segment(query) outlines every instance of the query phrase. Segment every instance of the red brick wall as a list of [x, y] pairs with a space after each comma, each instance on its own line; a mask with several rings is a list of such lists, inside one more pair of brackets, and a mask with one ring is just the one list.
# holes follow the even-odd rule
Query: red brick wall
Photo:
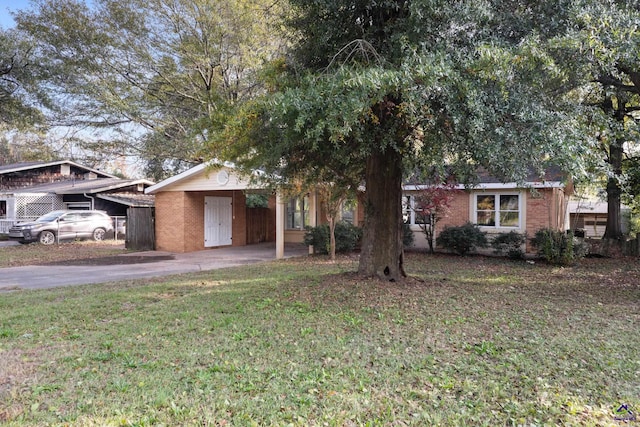
[[185, 228], [184, 223], [185, 217], [184, 213], [185, 193], [181, 192], [162, 192], [155, 195], [155, 219], [156, 249], [161, 251], [180, 252], [185, 252], [184, 244], [185, 240], [184, 233]]
[[[552, 188], [554, 189], [539, 189], [534, 192], [526, 191], [520, 193], [525, 197], [525, 212], [521, 213], [525, 216], [525, 230], [529, 238], [533, 237], [536, 231], [542, 228], [552, 228], [558, 230], [564, 230], [565, 226], [566, 204], [567, 196], [562, 189]], [[459, 226], [470, 220], [472, 216], [471, 208], [472, 210], [470, 193], [465, 191], [459, 190], [454, 196], [448, 216], [442, 219], [437, 223], [436, 234], [439, 234], [443, 230], [445, 226]], [[527, 241], [527, 251], [533, 250]]]
[[443, 218], [436, 223], [436, 235], [440, 233], [446, 226], [459, 226], [469, 221], [471, 216], [470, 195], [467, 191], [461, 190], [454, 190], [455, 192], [454, 196], [450, 205], [449, 213]]
[[528, 205], [527, 230], [531, 230], [534, 232], [539, 229], [548, 227], [560, 230], [564, 230], [566, 217], [567, 201], [568, 196], [560, 189], [546, 189], [540, 191], [536, 194], [527, 193], [528, 195], [527, 201]]
[[185, 239], [184, 244], [184, 252], [189, 252], [203, 250], [205, 249], [204, 242], [204, 196], [212, 194], [201, 192], [185, 192], [184, 221], [184, 235]]

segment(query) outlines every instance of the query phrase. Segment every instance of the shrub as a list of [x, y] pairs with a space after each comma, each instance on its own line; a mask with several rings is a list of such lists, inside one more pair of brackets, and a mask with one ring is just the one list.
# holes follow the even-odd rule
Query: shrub
[[491, 242], [491, 246], [494, 250], [494, 253], [498, 255], [502, 255], [506, 254], [510, 259], [523, 259], [525, 254], [521, 246], [526, 243], [527, 238], [526, 234], [521, 234], [515, 231], [509, 231], [511, 232], [500, 233], [495, 236]]
[[[359, 243], [362, 236], [362, 232], [360, 228], [345, 221], [339, 221], [335, 227], [336, 249], [336, 253], [343, 253], [353, 251]], [[328, 254], [330, 250], [330, 237], [328, 224], [324, 224], [314, 227], [307, 227], [304, 237], [304, 244], [308, 246], [313, 245], [316, 253], [321, 254]]]
[[414, 234], [412, 230], [411, 229], [409, 224], [403, 224], [403, 247], [408, 248], [408, 247], [412, 247], [414, 244]]
[[454, 252], [463, 255], [477, 248], [483, 248], [488, 246], [486, 235], [486, 233], [480, 230], [478, 226], [470, 222], [468, 222], [462, 226], [453, 227], [449, 226], [445, 227], [436, 240], [437, 245]]
[[246, 195], [246, 208], [268, 208], [268, 197], [263, 194], [256, 194], [250, 193]]
[[588, 249], [585, 242], [576, 238], [571, 231], [567, 233], [546, 228], [537, 231], [531, 240], [531, 244], [536, 247], [538, 256], [555, 265], [568, 265], [587, 255]]

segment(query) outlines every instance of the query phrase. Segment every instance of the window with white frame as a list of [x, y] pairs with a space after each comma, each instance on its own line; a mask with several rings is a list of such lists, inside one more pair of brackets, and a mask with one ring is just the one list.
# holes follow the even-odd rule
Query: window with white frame
[[354, 200], [347, 200], [342, 203], [340, 215], [341, 220], [348, 222], [355, 225], [355, 214], [357, 206], [357, 200], [353, 199]]
[[402, 198], [403, 223], [410, 225], [418, 225], [428, 223], [429, 219], [417, 212], [417, 208], [416, 201], [414, 196], [404, 195]]
[[7, 204], [6, 200], [0, 200], [0, 219], [2, 219], [6, 218], [7, 214]]
[[479, 226], [484, 227], [507, 228], [520, 228], [520, 223], [521, 199], [520, 195], [516, 193], [502, 194], [494, 194], [484, 193], [474, 195], [475, 223]]
[[309, 223], [309, 196], [299, 197], [288, 200], [286, 212], [287, 218], [287, 229], [294, 229], [303, 230]]

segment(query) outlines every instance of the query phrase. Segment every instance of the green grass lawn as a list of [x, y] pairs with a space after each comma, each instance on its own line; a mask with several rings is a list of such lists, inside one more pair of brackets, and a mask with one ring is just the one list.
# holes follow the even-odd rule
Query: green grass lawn
[[38, 291], [0, 293], [0, 425], [158, 426], [256, 426], [553, 425], [621, 425], [614, 412], [622, 403], [640, 412], [640, 261], [636, 258], [618, 260], [588, 259], [572, 267], [561, 268], [493, 258], [408, 254], [407, 269], [415, 278], [403, 284], [358, 279], [355, 259], [346, 257], [333, 264], [324, 258], [289, 260], [168, 278]]

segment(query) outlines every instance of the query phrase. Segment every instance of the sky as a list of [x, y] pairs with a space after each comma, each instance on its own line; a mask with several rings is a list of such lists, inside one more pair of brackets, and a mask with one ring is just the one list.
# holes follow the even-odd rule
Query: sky
[[29, 0], [0, 0], [0, 26], [4, 29], [14, 26], [14, 21], [8, 11], [15, 11], [29, 8], [30, 4]]

